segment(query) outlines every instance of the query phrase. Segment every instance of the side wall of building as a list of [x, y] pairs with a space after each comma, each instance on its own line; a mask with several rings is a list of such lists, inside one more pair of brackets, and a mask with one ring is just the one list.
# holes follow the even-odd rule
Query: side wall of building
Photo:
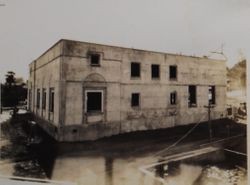
[[[120, 133], [141, 130], [164, 128], [173, 126], [198, 122], [207, 120], [207, 109], [203, 106], [208, 105], [208, 90], [209, 86], [215, 86], [216, 96], [216, 103], [211, 115], [212, 119], [218, 119], [225, 116], [226, 69], [224, 61], [220, 61], [203, 58], [182, 56], [145, 51], [114, 47], [85, 43], [70, 41], [63, 41], [62, 76], [64, 94], [65, 103], [61, 105], [63, 121], [63, 128], [61, 140], [66, 140], [70, 141], [79, 140], [89, 140]], [[104, 110], [102, 114], [88, 114], [86, 111], [86, 93], [90, 90], [102, 91], [104, 97], [103, 108]], [[197, 105], [194, 107], [188, 107], [188, 85], [195, 85], [197, 93]], [[139, 62], [141, 67], [141, 74], [139, 78], [131, 78], [131, 62]], [[100, 66], [90, 66], [89, 53], [97, 53], [101, 55]], [[151, 79], [151, 64], [160, 64], [160, 79]], [[140, 106], [135, 108], [131, 107], [131, 93], [140, 93]], [[177, 80], [169, 80], [169, 65], [177, 65]], [[170, 105], [170, 92], [177, 92], [177, 105]]]
[[[28, 100], [29, 104], [28, 108], [35, 116], [37, 122], [46, 130], [52, 135], [55, 135], [55, 131], [60, 124], [60, 116], [59, 118], [60, 110], [60, 72], [62, 43], [58, 42], [41, 56], [36, 60], [32, 62], [29, 66], [30, 70], [30, 76], [28, 84]], [[51, 103], [51, 95], [52, 90], [54, 92], [53, 111], [50, 109]]]
[[[208, 104], [208, 90], [209, 86], [215, 86], [216, 92], [216, 103], [211, 116], [212, 119], [218, 119], [224, 117], [225, 113], [226, 71], [225, 62], [202, 58], [173, 55], [165, 55], [157, 53], [134, 51], [127, 51], [129, 52], [123, 56], [123, 67], [122, 88], [121, 92], [123, 92], [122, 111], [122, 120], [126, 120], [122, 126], [125, 131], [134, 130], [144, 130], [150, 128], [162, 128], [185, 124], [194, 123], [207, 120], [207, 109], [203, 107]], [[197, 93], [197, 106], [193, 107], [188, 106], [188, 85], [195, 85]], [[131, 61], [140, 62], [142, 74], [140, 78], [136, 79], [132, 79], [130, 76], [130, 65]], [[141, 102], [139, 110], [132, 108], [130, 104], [131, 100], [131, 94], [135, 92], [140, 93]], [[151, 64], [156, 64], [160, 65], [160, 79], [152, 79], [151, 74]], [[169, 80], [169, 66], [171, 65], [177, 66], [177, 80]], [[176, 92], [177, 96], [177, 105], [170, 105], [170, 92]]]

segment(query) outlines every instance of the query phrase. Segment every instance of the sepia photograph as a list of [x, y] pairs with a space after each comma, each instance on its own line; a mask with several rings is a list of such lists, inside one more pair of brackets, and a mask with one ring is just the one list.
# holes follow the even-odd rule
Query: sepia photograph
[[247, 65], [250, 51], [250, 1], [246, 0], [178, 0], [174, 1], [158, 0], [108, 0], [104, 1], [92, 0], [35, 0], [0, 0], [0, 160], [0, 185], [169, 185], [248, 185], [248, 132], [249, 98], [247, 94], [250, 85], [249, 80], [250, 69]]

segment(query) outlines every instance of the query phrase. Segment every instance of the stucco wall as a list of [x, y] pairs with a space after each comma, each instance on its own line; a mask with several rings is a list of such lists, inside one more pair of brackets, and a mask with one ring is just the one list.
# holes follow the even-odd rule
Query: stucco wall
[[[60, 41], [42, 55], [38, 59], [34, 61], [29, 65], [30, 69], [29, 88], [30, 90], [31, 88], [32, 96], [31, 104], [32, 106], [28, 108], [37, 116], [43, 119], [48, 121], [52, 124], [59, 125], [60, 99], [60, 72], [61, 58], [62, 44]], [[49, 113], [49, 88], [54, 88], [54, 113]], [[46, 109], [42, 111], [42, 90], [44, 87], [46, 90]], [[37, 89], [40, 89], [40, 108], [37, 108], [36, 104], [37, 98]]]
[[[207, 109], [203, 107], [208, 104], [208, 85], [214, 85], [216, 90], [216, 105], [212, 110], [211, 119], [218, 119], [225, 116], [226, 70], [225, 61], [211, 60], [211, 59], [169, 54], [117, 47], [72, 41], [62, 40], [49, 50], [37, 60], [35, 67], [33, 62], [30, 68], [37, 68], [35, 77], [32, 72], [30, 82], [37, 87], [41, 87], [41, 96], [43, 87], [55, 86], [55, 117], [52, 123], [57, 126], [60, 122], [61, 129], [59, 139], [71, 141], [80, 140], [89, 140], [120, 133], [141, 130], [154, 129], [170, 127], [203, 121], [207, 121]], [[104, 113], [99, 116], [86, 114], [85, 109], [85, 92], [90, 89], [95, 89], [102, 90], [104, 95]], [[197, 107], [188, 108], [188, 85], [197, 85]], [[141, 76], [138, 78], [131, 78], [130, 73], [131, 62], [137, 62], [141, 63]], [[99, 67], [90, 66], [89, 53], [94, 52], [100, 54], [101, 58]], [[160, 79], [151, 79], [151, 64], [160, 64]], [[131, 93], [140, 93], [140, 108], [131, 108]], [[177, 80], [169, 80], [169, 65], [177, 65]], [[177, 105], [170, 105], [170, 92], [177, 91]], [[36, 114], [36, 108], [32, 111]], [[42, 114], [38, 111], [37, 116]], [[44, 119], [49, 117], [45, 114]]]
[[65, 125], [72, 125], [76, 124], [78, 125], [82, 124], [82, 118], [83, 120], [82, 113], [83, 115], [82, 107], [83, 109], [82, 87], [82, 83], [72, 83], [68, 82], [66, 86], [66, 100], [67, 100], [65, 112]]

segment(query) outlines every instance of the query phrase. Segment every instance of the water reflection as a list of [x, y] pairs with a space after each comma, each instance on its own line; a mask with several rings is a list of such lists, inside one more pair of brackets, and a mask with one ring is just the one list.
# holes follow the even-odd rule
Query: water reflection
[[[157, 179], [158, 178], [162, 178], [166, 184], [177, 185], [213, 185], [226, 184], [231, 185], [231, 182], [241, 185], [246, 184], [246, 171], [243, 170], [244, 168], [234, 166], [236, 161], [222, 161], [222, 155], [217, 155], [220, 157], [214, 157], [215, 152], [207, 158], [201, 157], [202, 161], [195, 159], [197, 163], [192, 164], [193, 160], [185, 161], [174, 161], [167, 164], [161, 164], [156, 166], [153, 170], [156, 178], [154, 178], [140, 172], [138, 168], [143, 164], [156, 162], [158, 160], [152, 156], [144, 155], [128, 158], [121, 154], [117, 155], [116, 153], [109, 152], [105, 155], [100, 155], [103, 151], [90, 150], [92, 151], [83, 151], [81, 154], [77, 153], [68, 154], [64, 156], [58, 156], [55, 162], [52, 177], [55, 180], [62, 180], [76, 182], [79, 184], [90, 185], [120, 185], [118, 184], [127, 185], [135, 184], [142, 185], [158, 185], [165, 184]], [[206, 159], [213, 159], [211, 164], [205, 164], [209, 161]], [[222, 181], [226, 179], [232, 179], [229, 181]], [[221, 161], [213, 161], [215, 158]], [[213, 165], [217, 163], [217, 166]]]
[[[157, 153], [170, 145], [165, 133], [156, 132], [156, 134], [148, 135], [144, 134], [141, 136], [135, 134], [116, 137], [113, 137], [92, 142], [66, 143], [61, 143], [56, 146], [57, 154], [52, 163], [54, 164], [50, 170], [52, 180], [70, 181], [75, 182], [80, 185], [82, 184], [87, 185], [158, 185], [163, 183], [155, 178], [153, 178], [147, 174], [142, 173], [138, 168], [144, 165], [157, 162], [160, 157], [153, 154]], [[162, 164], [155, 169], [156, 176], [160, 178], [166, 179], [166, 174], [165, 172], [168, 168], [168, 176], [173, 175], [168, 180], [174, 181], [179, 185], [181, 185], [181, 182], [185, 182], [185, 185], [191, 184], [198, 185], [200, 177], [204, 170], [197, 164], [193, 165], [189, 164], [183, 164], [180, 162], [172, 162], [172, 164], [167, 166]], [[217, 155], [215, 159], [223, 159], [223, 155]]]
[[105, 174], [105, 180], [106, 184], [104, 185], [113, 185], [113, 158], [111, 157], [106, 157], [105, 160], [105, 168], [106, 174], [105, 172], [106, 176]]
[[[196, 156], [190, 157], [186, 159], [182, 160], [158, 163], [153, 167], [147, 169], [154, 173], [156, 178], [159, 177], [158, 181], [162, 181], [167, 184], [176, 185], [219, 185], [223, 184], [230, 185], [240, 185], [247, 184], [246, 179], [247, 175], [246, 166], [246, 157], [245, 159], [240, 156], [233, 153], [222, 150], [217, 151], [208, 153]], [[244, 162], [244, 166], [240, 166], [242, 162]]]
[[[93, 153], [92, 157], [81, 155], [74, 155], [60, 156], [56, 159], [52, 175], [52, 180], [62, 180], [76, 182], [79, 184], [90, 185], [117, 185], [121, 184], [124, 185], [139, 184], [143, 185], [142, 180], [143, 175], [138, 169], [142, 163], [147, 161], [152, 162], [155, 160], [148, 158], [128, 159], [114, 158], [111, 156], [105, 157], [97, 156]], [[147, 180], [144, 181], [148, 184]], [[155, 183], [150, 183], [152, 185]]]

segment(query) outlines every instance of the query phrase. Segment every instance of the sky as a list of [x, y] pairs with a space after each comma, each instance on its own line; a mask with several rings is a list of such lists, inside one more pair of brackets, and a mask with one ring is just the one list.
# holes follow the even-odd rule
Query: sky
[[28, 64], [32, 62], [57, 41], [62, 38], [118, 46], [171, 53], [200, 56], [210, 56], [212, 51], [223, 52], [227, 59], [227, 65], [231, 67], [238, 62], [240, 56], [244, 56], [248, 60], [250, 56], [250, 0], [134, 0], [35, 0], [0, 0], [0, 81], [4, 83], [4, 76], [8, 70], [14, 71], [17, 77], [23, 77], [26, 81], [28, 78]]

